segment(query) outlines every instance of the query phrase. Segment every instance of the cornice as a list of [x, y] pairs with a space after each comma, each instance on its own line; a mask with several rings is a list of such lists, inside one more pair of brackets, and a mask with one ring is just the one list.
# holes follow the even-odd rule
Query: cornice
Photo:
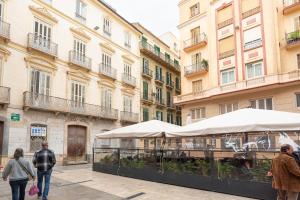
[[38, 8], [30, 5], [29, 8], [33, 13], [35, 15], [39, 16], [43, 18], [45, 18], [49, 20], [53, 23], [58, 23], [58, 20], [50, 14], [46, 8], [42, 7]]
[[83, 38], [88, 41], [92, 39], [91, 38], [82, 28], [79, 28], [71, 27], [70, 30], [72, 33], [78, 36]]

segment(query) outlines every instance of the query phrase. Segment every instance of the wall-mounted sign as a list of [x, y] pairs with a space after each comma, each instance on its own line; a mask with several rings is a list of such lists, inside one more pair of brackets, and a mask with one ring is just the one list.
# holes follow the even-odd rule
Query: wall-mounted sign
[[45, 126], [36, 125], [32, 125], [31, 128], [31, 136], [36, 137], [46, 137], [47, 135], [47, 127]]
[[11, 113], [11, 121], [20, 121], [20, 114], [16, 113]]

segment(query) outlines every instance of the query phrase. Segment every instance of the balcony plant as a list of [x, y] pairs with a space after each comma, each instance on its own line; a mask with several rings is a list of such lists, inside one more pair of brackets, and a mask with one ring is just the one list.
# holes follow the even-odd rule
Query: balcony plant
[[299, 39], [299, 30], [297, 30], [295, 31], [290, 33], [288, 37], [288, 41], [294, 41]]
[[204, 69], [207, 70], [208, 70], [208, 60], [204, 59], [202, 59], [201, 63]]

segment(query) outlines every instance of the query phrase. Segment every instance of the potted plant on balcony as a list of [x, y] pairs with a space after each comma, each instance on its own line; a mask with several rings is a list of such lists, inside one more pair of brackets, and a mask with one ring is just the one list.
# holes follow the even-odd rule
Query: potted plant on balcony
[[206, 59], [202, 59], [201, 63], [203, 67], [207, 72], [208, 69], [208, 61]]
[[299, 39], [299, 30], [297, 30], [289, 34], [288, 41], [290, 42], [295, 41]]

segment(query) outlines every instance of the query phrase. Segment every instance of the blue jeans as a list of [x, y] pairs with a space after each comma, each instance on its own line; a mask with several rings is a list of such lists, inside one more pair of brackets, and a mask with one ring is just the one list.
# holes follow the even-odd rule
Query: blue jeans
[[[47, 199], [49, 191], [50, 185], [50, 179], [52, 171], [52, 168], [51, 170], [45, 171], [37, 171], [38, 181], [38, 187], [39, 191], [38, 196], [42, 196], [43, 199]], [[44, 191], [41, 189], [43, 189], [42, 185], [43, 187], [43, 181], [45, 178], [45, 182]]]
[[28, 180], [29, 179], [24, 179], [22, 180], [10, 181], [9, 183], [11, 187], [12, 195], [12, 200], [24, 200], [25, 196], [25, 191]]

